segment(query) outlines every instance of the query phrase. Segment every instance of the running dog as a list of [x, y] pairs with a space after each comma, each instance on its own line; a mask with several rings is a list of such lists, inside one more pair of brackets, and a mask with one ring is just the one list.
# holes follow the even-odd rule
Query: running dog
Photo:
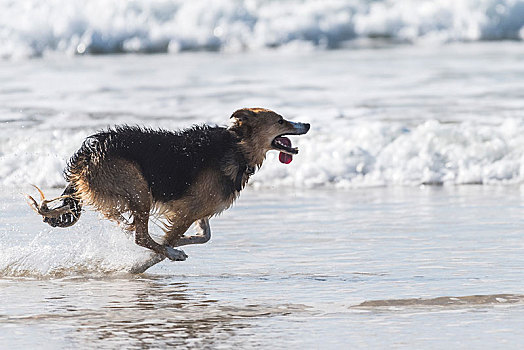
[[[230, 207], [255, 171], [260, 168], [269, 150], [280, 151], [279, 160], [287, 165], [298, 152], [285, 135], [299, 135], [307, 133], [310, 128], [309, 124], [288, 121], [275, 112], [260, 108], [244, 108], [233, 113], [231, 126], [227, 128], [216, 126], [198, 126], [175, 132], [128, 126], [120, 126], [97, 133], [87, 138], [68, 163], [64, 173], [68, 184], [61, 196], [47, 201], [44, 195], [35, 185], [41, 196], [41, 204], [28, 195], [29, 203], [35, 211], [43, 217], [43, 221], [54, 227], [68, 227], [74, 225], [80, 217], [82, 205], [91, 205], [108, 219], [116, 221], [135, 234], [135, 243], [154, 252], [149, 260], [132, 268], [131, 272], [140, 273], [166, 258], [176, 261], [183, 261], [188, 257], [182, 250], [173, 248], [186, 245], [207, 243], [211, 236], [209, 218], [220, 213]], [[148, 232], [148, 224], [150, 216], [162, 217], [165, 222], [165, 235], [161, 244], [152, 239]], [[192, 236], [184, 235], [194, 222], [199, 234]], [[62, 201], [58, 207], [51, 207], [47, 205], [55, 201]]]

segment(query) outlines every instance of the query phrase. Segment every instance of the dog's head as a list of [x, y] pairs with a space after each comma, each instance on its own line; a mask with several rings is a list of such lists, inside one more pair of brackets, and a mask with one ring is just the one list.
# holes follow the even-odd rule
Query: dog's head
[[307, 133], [310, 128], [310, 124], [304, 123], [293, 122], [286, 120], [280, 115], [270, 110], [259, 108], [246, 108], [235, 111], [231, 117], [233, 123], [230, 129], [235, 132], [247, 149], [245, 149], [252, 157], [254, 162], [260, 166], [268, 150], [276, 150], [280, 152], [280, 161], [287, 164], [291, 162], [292, 156], [298, 153], [298, 149], [292, 147], [291, 141], [285, 135], [301, 135]]

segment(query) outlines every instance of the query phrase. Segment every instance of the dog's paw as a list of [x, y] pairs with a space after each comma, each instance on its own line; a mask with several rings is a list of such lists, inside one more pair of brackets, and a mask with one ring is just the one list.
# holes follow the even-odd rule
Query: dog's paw
[[186, 260], [188, 256], [183, 250], [175, 249], [171, 247], [167, 246], [166, 249], [166, 257], [171, 260], [174, 261], [182, 261]]

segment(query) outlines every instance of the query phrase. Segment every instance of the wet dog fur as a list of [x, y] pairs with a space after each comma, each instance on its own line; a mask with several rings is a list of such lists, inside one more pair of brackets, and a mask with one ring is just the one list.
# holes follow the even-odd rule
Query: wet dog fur
[[[216, 126], [198, 126], [175, 132], [127, 126], [121, 126], [89, 136], [70, 160], [65, 170], [65, 175], [68, 185], [61, 197], [46, 201], [43, 194], [39, 189], [42, 201], [40, 205], [30, 196], [30, 205], [43, 217], [45, 222], [55, 227], [67, 227], [73, 225], [80, 217], [82, 205], [91, 205], [107, 218], [122, 224], [130, 231], [134, 231], [136, 243], [153, 251], [151, 259], [133, 268], [131, 272], [141, 272], [167, 257], [172, 260], [185, 260], [188, 256], [181, 250], [172, 248], [190, 244], [201, 244], [210, 240], [209, 218], [230, 207], [256, 169], [260, 168], [268, 151], [272, 149], [294, 155], [299, 151], [275, 141], [279, 136], [306, 134], [310, 124], [289, 122], [275, 112], [261, 108], [245, 108], [235, 111], [231, 117], [232, 125], [228, 128]], [[155, 242], [148, 233], [148, 220], [153, 215], [165, 219], [165, 236], [162, 243]], [[194, 222], [199, 234], [190, 237], [184, 235]], [[63, 201], [59, 207], [51, 209], [46, 204], [56, 200]], [[132, 220], [123, 219], [128, 214]]]

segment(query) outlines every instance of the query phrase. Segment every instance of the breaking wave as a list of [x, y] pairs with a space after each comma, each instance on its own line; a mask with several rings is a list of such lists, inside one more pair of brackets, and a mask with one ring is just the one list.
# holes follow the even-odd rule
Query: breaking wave
[[[265, 164], [254, 185], [307, 187], [330, 186], [342, 188], [402, 185], [412, 186], [425, 184], [432, 185], [491, 184], [518, 184], [524, 180], [524, 141], [520, 135], [524, 130], [524, 120], [508, 119], [497, 125], [487, 125], [468, 122], [454, 123], [444, 123], [433, 120], [425, 121], [413, 126], [391, 122], [360, 122], [343, 129], [320, 132], [297, 140], [300, 151], [293, 166], [287, 167], [276, 164]], [[275, 154], [270, 154], [271, 162], [276, 163]]]
[[79, 0], [58, 0], [46, 1], [28, 0], [16, 1], [9, 0], [0, 2], [0, 57], [33, 57], [56, 51], [70, 54], [136, 52], [177, 52], [187, 50], [213, 50], [228, 51], [253, 50], [286, 46], [291, 49], [316, 48], [322, 49], [339, 47], [354, 39], [380, 38], [399, 42], [434, 42], [496, 40], [522, 40], [524, 36], [524, 2], [515, 0], [421, 0], [380, 0], [376, 1], [354, 0], [289, 0], [283, 1], [261, 0], [202, 0], [194, 1], [172, 0], [97, 0], [86, 2]]

